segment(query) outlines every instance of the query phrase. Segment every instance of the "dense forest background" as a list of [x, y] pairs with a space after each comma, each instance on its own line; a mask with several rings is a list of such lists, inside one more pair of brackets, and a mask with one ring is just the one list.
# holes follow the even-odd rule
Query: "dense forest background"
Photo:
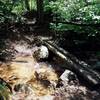
[[70, 51], [78, 57], [85, 60], [89, 58], [92, 52], [92, 55], [96, 55], [99, 59], [100, 53], [100, 7], [100, 1], [98, 0], [40, 0], [0, 0], [0, 32], [1, 36], [6, 37], [4, 38], [9, 37], [18, 36], [19, 32], [20, 34], [21, 32], [22, 36], [26, 34], [28, 35], [32, 34], [37, 35], [41, 35], [39, 34], [53, 36], [56, 43], [57, 43], [62, 47], [65, 49]]

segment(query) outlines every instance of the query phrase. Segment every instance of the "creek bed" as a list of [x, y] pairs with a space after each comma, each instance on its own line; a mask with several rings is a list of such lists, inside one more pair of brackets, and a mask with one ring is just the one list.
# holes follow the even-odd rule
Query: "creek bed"
[[33, 58], [32, 53], [36, 47], [32, 48], [27, 48], [29, 47], [25, 44], [13, 44], [14, 49], [17, 51], [14, 56], [13, 60], [10, 61], [6, 63], [2, 63], [0, 66], [0, 77], [6, 81], [12, 88], [12, 92], [10, 96], [11, 100], [94, 100], [96, 97], [96, 100], [99, 100], [99, 94], [95, 91], [90, 91], [87, 87], [82, 85], [78, 79], [77, 78], [77, 82], [72, 81], [68, 83], [63, 83], [66, 81], [62, 81], [60, 78], [60, 77], [66, 69], [62, 68], [62, 65], [58, 64], [57, 61], [60, 62], [60, 59], [59, 61], [57, 60], [56, 62], [56, 57], [52, 58], [50, 62], [49, 60], [38, 62]]

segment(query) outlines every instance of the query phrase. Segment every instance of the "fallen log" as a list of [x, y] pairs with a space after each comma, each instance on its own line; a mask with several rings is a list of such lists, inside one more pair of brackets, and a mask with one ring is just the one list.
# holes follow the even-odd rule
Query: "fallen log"
[[50, 41], [44, 41], [46, 42], [53, 46], [55, 48], [60, 52], [70, 59], [72, 61], [75, 63], [76, 63], [81, 66], [84, 67], [86, 68], [84, 69], [86, 69], [90, 72], [94, 73], [96, 76], [100, 78], [100, 74], [97, 73], [99, 72], [97, 72], [93, 70], [92, 71], [92, 66], [89, 65], [83, 61], [81, 61], [75, 57], [75, 56], [71, 54], [67, 51], [62, 48], [57, 46], [57, 45], [53, 43], [49, 40]]
[[73, 56], [72, 58], [72, 55], [68, 54], [67, 51], [64, 50], [55, 45], [54, 45], [47, 41], [44, 41], [44, 43], [48, 48], [49, 50], [62, 59], [64, 63], [66, 68], [71, 70], [72, 71], [73, 71], [77, 74], [81, 76], [79, 77], [81, 77], [92, 86], [96, 86], [100, 85], [100, 76], [99, 78], [100, 75], [92, 70], [93, 69], [89, 69], [91, 68], [83, 65], [85, 64], [78, 63], [81, 62], [75, 57]]

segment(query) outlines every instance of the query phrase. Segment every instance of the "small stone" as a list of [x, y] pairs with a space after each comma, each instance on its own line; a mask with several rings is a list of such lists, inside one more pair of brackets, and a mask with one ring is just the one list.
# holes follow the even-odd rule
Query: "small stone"
[[76, 75], [71, 71], [69, 70], [65, 70], [64, 72], [60, 77], [60, 78], [63, 82], [68, 84], [68, 83], [77, 79]]
[[32, 91], [33, 91], [31, 88], [31, 86], [27, 84], [16, 84], [14, 87], [14, 91], [17, 92], [22, 92], [28, 94]]

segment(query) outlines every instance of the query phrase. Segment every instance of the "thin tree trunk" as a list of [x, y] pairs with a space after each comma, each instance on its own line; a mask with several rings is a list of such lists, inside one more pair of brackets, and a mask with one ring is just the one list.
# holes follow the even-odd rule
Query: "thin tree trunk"
[[29, 0], [25, 0], [25, 5], [27, 10], [30, 11]]
[[42, 24], [43, 22], [43, 0], [36, 0], [37, 2], [37, 14], [38, 12], [37, 20], [38, 24]]

